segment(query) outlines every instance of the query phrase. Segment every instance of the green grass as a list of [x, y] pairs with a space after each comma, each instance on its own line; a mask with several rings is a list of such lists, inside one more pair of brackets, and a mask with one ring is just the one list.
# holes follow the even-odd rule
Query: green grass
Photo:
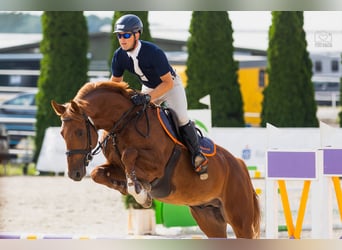
[[[9, 163], [7, 164], [0, 164], [0, 176], [19, 176], [24, 175], [24, 164], [13, 164]], [[35, 164], [32, 163], [28, 165], [27, 170], [27, 175], [33, 176], [37, 175], [37, 170], [36, 172]]]

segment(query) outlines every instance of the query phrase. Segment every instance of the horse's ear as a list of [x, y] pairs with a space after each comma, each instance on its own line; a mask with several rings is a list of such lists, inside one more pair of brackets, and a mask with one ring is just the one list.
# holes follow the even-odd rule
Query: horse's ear
[[70, 102], [71, 106], [71, 110], [76, 113], [80, 113], [80, 109], [78, 105], [75, 101], [71, 100]]
[[66, 107], [64, 105], [60, 104], [59, 104], [53, 100], [51, 100], [51, 105], [57, 115], [60, 116], [65, 113]]

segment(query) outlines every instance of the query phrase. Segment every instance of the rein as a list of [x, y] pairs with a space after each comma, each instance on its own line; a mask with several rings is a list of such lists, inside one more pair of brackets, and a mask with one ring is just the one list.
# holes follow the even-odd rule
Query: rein
[[[100, 141], [98, 147], [93, 151], [96, 152], [100, 150], [98, 149], [102, 149], [105, 148], [107, 144], [109, 139], [112, 138], [112, 144], [115, 148], [117, 153], [120, 157], [121, 160], [121, 154], [117, 144], [117, 135], [122, 132], [131, 121], [135, 118], [136, 122], [135, 123], [135, 128], [138, 133], [142, 136], [144, 137], [148, 137], [150, 132], [150, 125], [148, 116], [147, 111], [147, 104], [144, 104], [142, 109], [137, 112], [136, 111], [136, 116], [133, 116], [129, 119], [125, 119], [133, 112], [136, 107], [135, 105], [134, 105], [120, 117], [120, 119], [114, 124], [113, 128], [109, 131], [107, 135], [103, 140], [101, 143]], [[137, 122], [144, 114], [146, 118], [147, 128], [147, 133], [145, 134], [140, 131], [137, 127]], [[119, 129], [120, 124], [121, 128]]]

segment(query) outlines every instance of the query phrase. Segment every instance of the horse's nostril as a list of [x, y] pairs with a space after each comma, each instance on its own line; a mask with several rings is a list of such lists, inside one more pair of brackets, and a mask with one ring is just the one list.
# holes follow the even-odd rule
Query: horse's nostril
[[75, 176], [78, 180], [81, 176], [81, 175], [79, 171], [77, 171]]

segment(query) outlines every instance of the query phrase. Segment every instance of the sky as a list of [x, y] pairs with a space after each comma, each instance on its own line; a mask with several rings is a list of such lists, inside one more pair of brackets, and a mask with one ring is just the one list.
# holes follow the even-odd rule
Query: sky
[[[240, 30], [268, 30], [271, 23], [271, 11], [228, 11], [229, 17], [232, 22], [233, 29]], [[321, 30], [334, 31], [338, 31], [342, 32], [342, 11], [304, 11], [304, 29], [314, 31]], [[159, 24], [165, 27], [185, 29], [189, 28], [192, 11], [149, 11], [149, 18], [150, 24], [154, 23]], [[85, 15], [95, 14], [101, 17], [113, 17], [113, 11], [84, 11]], [[21, 11], [24, 12], [34, 14], [41, 14], [41, 11]]]
[[[325, 52], [329, 53], [342, 52], [342, 11], [304, 11], [304, 29], [306, 32], [306, 38], [308, 45], [308, 50], [312, 52]], [[229, 17], [232, 23], [234, 43], [234, 46], [239, 47], [266, 50], [268, 45], [268, 31], [271, 24], [271, 11], [229, 11]], [[153, 37], [159, 37], [177, 40], [187, 40], [189, 34], [188, 30], [190, 25], [192, 11], [149, 11], [149, 18], [150, 30]], [[95, 14], [99, 16], [108, 17], [114, 16], [112, 11], [93, 12], [89, 11], [85, 11], [85, 15]], [[326, 35], [330, 36], [328, 47], [315, 45]]]
[[[233, 28], [239, 30], [268, 30], [271, 23], [271, 11], [229, 11], [229, 17], [232, 22]], [[342, 33], [342, 11], [304, 11], [304, 28], [307, 30], [340, 30]], [[185, 28], [189, 28], [191, 17], [191, 11], [149, 11], [149, 19], [150, 23], [159, 23], [164, 25], [162, 26]], [[109, 17], [113, 16], [113, 11], [85, 11], [85, 15], [92, 14], [97, 14], [98, 16]]]
[[[325, 51], [329, 52], [334, 51], [342, 52], [342, 11], [304, 11], [304, 29], [306, 32], [306, 36], [309, 51]], [[265, 50], [268, 45], [268, 30], [271, 24], [271, 11], [228, 11], [233, 30], [234, 46], [239, 47], [252, 47], [250, 48]], [[151, 35], [157, 38], [164, 38], [176, 40], [186, 40], [189, 36], [189, 29], [192, 11], [149, 11], [149, 20]], [[95, 14], [100, 17], [113, 17], [114, 11], [84, 11], [85, 15]], [[317, 39], [327, 34], [330, 36], [331, 42], [328, 47], [316, 46]], [[42, 11], [26, 11], [32, 14], [40, 15]]]

